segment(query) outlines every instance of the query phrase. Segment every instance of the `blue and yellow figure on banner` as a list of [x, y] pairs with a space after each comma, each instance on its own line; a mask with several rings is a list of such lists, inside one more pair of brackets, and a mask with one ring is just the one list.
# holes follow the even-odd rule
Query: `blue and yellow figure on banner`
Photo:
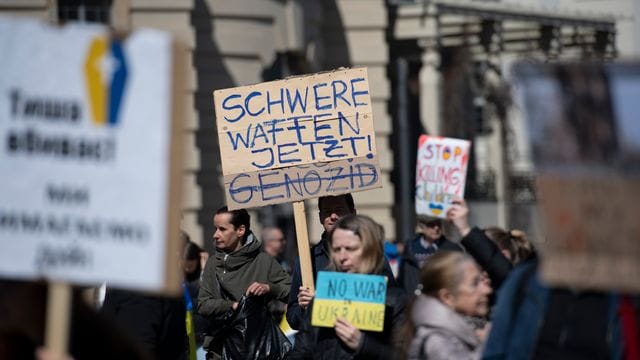
[[117, 124], [127, 79], [128, 71], [128, 67], [121, 43], [117, 40], [109, 40], [108, 38], [100, 36], [95, 38], [92, 42], [89, 48], [84, 66], [85, 78], [88, 94], [91, 116], [95, 124], [104, 126], [105, 125], [113, 126]]
[[334, 327], [337, 317], [343, 317], [355, 327], [362, 330], [377, 331], [383, 331], [384, 321], [387, 281], [386, 276], [376, 275], [354, 274], [335, 272], [323, 272], [318, 273], [315, 296], [312, 309], [312, 325], [322, 327]]
[[186, 331], [188, 338], [188, 360], [197, 360], [196, 348], [195, 327], [193, 319], [193, 304], [191, 296], [185, 283], [182, 283], [183, 293], [185, 301], [186, 306], [185, 323], [186, 327]]

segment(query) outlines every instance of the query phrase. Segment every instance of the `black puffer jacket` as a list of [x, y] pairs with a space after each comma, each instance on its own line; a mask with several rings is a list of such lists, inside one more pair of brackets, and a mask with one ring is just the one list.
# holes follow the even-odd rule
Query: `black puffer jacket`
[[289, 359], [323, 359], [330, 360], [353, 359], [395, 359], [399, 345], [394, 335], [399, 333], [403, 323], [406, 298], [403, 290], [397, 286], [390, 286], [387, 288], [384, 324], [383, 332], [362, 331], [362, 337], [358, 348], [355, 352], [348, 348], [337, 336], [334, 328], [316, 327], [311, 326], [311, 311], [306, 311], [304, 320], [300, 330], [296, 335], [294, 349], [289, 355]]

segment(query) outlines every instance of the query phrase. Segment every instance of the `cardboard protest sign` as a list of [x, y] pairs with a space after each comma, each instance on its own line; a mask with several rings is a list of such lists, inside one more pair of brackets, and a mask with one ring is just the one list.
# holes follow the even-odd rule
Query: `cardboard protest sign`
[[320, 271], [317, 277], [316, 292], [312, 309], [312, 325], [322, 327], [334, 327], [337, 317], [342, 317], [349, 321], [353, 326], [361, 330], [382, 331], [384, 326], [385, 303], [386, 297], [387, 280], [385, 276]]
[[179, 133], [180, 125], [175, 121], [181, 111], [178, 101], [180, 89], [177, 85], [178, 53], [169, 35], [161, 31], [141, 30], [124, 37], [112, 37], [107, 27], [91, 25], [50, 26], [37, 21], [0, 18], [0, 111], [0, 276], [14, 278], [45, 278], [57, 281], [90, 284], [106, 282], [113, 286], [152, 290], [179, 289], [178, 248], [178, 203], [176, 187], [179, 177], [179, 146], [172, 134]]
[[526, 115], [528, 136], [537, 172], [537, 191], [546, 241], [537, 244], [542, 254], [541, 271], [544, 280], [550, 284], [577, 288], [631, 292], [640, 291], [640, 266], [637, 260], [640, 256], [639, 227], [636, 216], [640, 210], [640, 126], [636, 118], [640, 108], [640, 64], [625, 63], [615, 64], [575, 64], [518, 64], [515, 69], [517, 95]]
[[419, 139], [416, 172], [416, 191], [415, 200], [417, 213], [436, 217], [445, 218], [448, 209], [455, 196], [463, 198], [464, 193], [467, 169], [469, 158], [470, 141], [450, 138], [421, 135]]
[[542, 247], [543, 251], [542, 273], [545, 280], [554, 284], [582, 288], [608, 290], [613, 289], [629, 292], [636, 292], [640, 290], [640, 283], [638, 276], [640, 269], [638, 258], [640, 247], [638, 236], [640, 229], [637, 218], [640, 213], [640, 182], [619, 177], [585, 176], [567, 178], [548, 175], [541, 175], [537, 182], [540, 195], [540, 209], [544, 216], [546, 234], [549, 239]]
[[229, 175], [225, 176], [225, 188], [228, 196], [234, 204], [242, 204], [246, 207], [262, 206], [266, 203], [276, 203], [284, 201], [297, 201], [320, 196], [365, 190], [380, 187], [380, 172], [376, 161], [370, 161], [365, 158], [354, 158], [356, 159], [341, 160], [288, 167], [266, 171]]
[[253, 207], [271, 204], [297, 201], [309, 198], [355, 192], [380, 187], [380, 171], [376, 154], [375, 135], [366, 67], [315, 74], [248, 86], [214, 91], [217, 128], [219, 140], [227, 203], [230, 209]]

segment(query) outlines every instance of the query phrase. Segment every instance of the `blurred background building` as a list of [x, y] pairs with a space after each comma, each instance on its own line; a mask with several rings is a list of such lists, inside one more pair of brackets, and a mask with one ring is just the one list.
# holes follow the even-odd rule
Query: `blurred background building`
[[[462, 0], [50, 0], [0, 0], [0, 14], [64, 21], [96, 22], [113, 25], [121, 29], [147, 27], [167, 30], [187, 46], [188, 68], [183, 70], [187, 80], [184, 97], [189, 109], [185, 116], [183, 133], [185, 144], [183, 175], [183, 227], [195, 241], [210, 249], [213, 231], [212, 214], [225, 203], [213, 107], [212, 92], [216, 89], [247, 85], [294, 75], [353, 66], [368, 66], [379, 158], [383, 172], [383, 189], [354, 194], [359, 212], [369, 215], [384, 225], [388, 239], [405, 239], [414, 233], [414, 187], [417, 138], [422, 133], [472, 139], [473, 146], [466, 191], [475, 223], [525, 229], [534, 233], [535, 220], [532, 164], [528, 156], [521, 115], [510, 106], [508, 67], [516, 60], [524, 58], [552, 61], [567, 59], [607, 59], [637, 57], [640, 53], [640, 2], [636, 0], [522, 0], [516, 1]], [[284, 229], [291, 246], [295, 246], [291, 204], [254, 209], [255, 228], [273, 224]], [[318, 240], [321, 232], [315, 201], [307, 201], [308, 224], [312, 240]]]

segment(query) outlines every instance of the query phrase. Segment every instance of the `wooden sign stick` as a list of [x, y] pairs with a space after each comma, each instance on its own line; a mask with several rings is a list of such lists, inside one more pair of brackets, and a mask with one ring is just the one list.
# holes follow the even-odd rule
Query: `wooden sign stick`
[[303, 286], [307, 287], [313, 291], [314, 291], [314, 284], [311, 259], [310, 247], [308, 237], [308, 232], [306, 215], [304, 201], [297, 201], [293, 203], [296, 234], [302, 281]]
[[71, 287], [68, 283], [60, 282], [50, 282], [48, 287], [47, 306], [46, 320], [45, 341], [45, 345], [47, 349], [52, 355], [54, 360], [60, 360], [65, 359], [69, 344], [71, 296], [72, 292]]

